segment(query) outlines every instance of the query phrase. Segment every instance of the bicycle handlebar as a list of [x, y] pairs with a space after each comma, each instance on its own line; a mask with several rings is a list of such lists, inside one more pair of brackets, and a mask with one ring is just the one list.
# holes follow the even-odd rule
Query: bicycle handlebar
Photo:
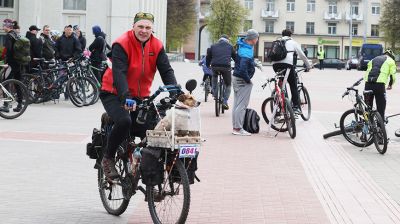
[[360, 85], [363, 80], [363, 78], [362, 78], [358, 80], [350, 87], [347, 87], [347, 88], [346, 92], [342, 95], [342, 99], [343, 98], [350, 93], [351, 89], [353, 91], [357, 91], [355, 92], [359, 91], [353, 87]]

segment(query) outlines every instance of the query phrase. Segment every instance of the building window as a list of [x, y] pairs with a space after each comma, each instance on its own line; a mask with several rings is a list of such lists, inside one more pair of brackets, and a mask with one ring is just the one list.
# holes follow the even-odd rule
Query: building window
[[314, 34], [314, 22], [307, 22], [306, 25], [306, 34]]
[[243, 31], [246, 32], [247, 30], [252, 29], [252, 20], [245, 20], [244, 22]]
[[354, 36], [358, 35], [358, 24], [352, 24], [352, 35], [356, 35]]
[[336, 29], [337, 27], [336, 23], [328, 23], [328, 34], [336, 34]]
[[253, 8], [253, 0], [246, 0], [244, 1], [245, 5], [245, 8], [248, 9], [252, 10]]
[[358, 3], [353, 3], [351, 7], [351, 15], [359, 15], [359, 8]]
[[63, 6], [64, 10], [86, 10], [86, 0], [63, 0]]
[[295, 10], [295, 0], [287, 0], [287, 11], [290, 12], [294, 12]]
[[290, 29], [292, 32], [293, 34], [294, 32], [294, 27], [295, 23], [292, 21], [287, 21], [286, 24], [286, 29]]
[[380, 15], [380, 4], [378, 3], [373, 3], [372, 8], [372, 14], [375, 15]]
[[335, 2], [329, 2], [328, 7], [329, 14], [337, 14], [337, 3]]
[[13, 8], [14, 2], [14, 0], [0, 0], [0, 7], [3, 8]]
[[307, 0], [307, 12], [315, 12], [315, 0]]
[[371, 36], [376, 37], [380, 36], [379, 35], [379, 25], [371, 25]]
[[267, 6], [266, 10], [269, 11], [274, 11], [275, 9], [275, 1], [273, 0], [267, 0]]
[[273, 33], [274, 31], [274, 22], [272, 21], [266, 21], [266, 25], [265, 30], [266, 33]]

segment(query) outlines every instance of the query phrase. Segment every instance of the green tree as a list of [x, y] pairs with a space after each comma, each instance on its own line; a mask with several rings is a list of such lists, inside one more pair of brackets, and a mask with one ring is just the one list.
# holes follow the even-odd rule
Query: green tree
[[167, 7], [167, 23], [166, 42], [167, 51], [181, 48], [185, 40], [192, 32], [196, 23], [196, 15], [195, 0], [168, 0]]
[[237, 37], [243, 25], [243, 21], [244, 21], [248, 14], [248, 10], [243, 7], [238, 0], [211, 0], [210, 13], [207, 18], [206, 16], [207, 28], [211, 35], [212, 40], [214, 41], [218, 40], [221, 35], [225, 34], [229, 36], [233, 39]]
[[382, 32], [383, 30], [383, 38], [385, 42], [389, 43], [389, 46], [394, 50], [396, 49], [396, 45], [399, 46], [400, 40], [399, 35], [400, 37], [400, 14], [398, 13], [400, 9], [400, 5], [398, 0], [385, 0], [383, 4], [382, 14], [381, 15], [379, 23], [379, 27]]

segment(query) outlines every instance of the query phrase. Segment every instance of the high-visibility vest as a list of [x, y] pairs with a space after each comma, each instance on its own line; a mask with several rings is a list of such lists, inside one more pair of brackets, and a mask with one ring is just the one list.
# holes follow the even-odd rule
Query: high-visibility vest
[[323, 60], [324, 58], [324, 50], [320, 50], [322, 51], [318, 51], [318, 55], [319, 53], [318, 58], [319, 60]]

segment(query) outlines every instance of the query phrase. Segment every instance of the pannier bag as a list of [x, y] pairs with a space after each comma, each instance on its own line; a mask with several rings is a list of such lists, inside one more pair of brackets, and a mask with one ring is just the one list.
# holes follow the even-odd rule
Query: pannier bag
[[243, 129], [250, 133], [259, 133], [259, 122], [260, 118], [256, 111], [252, 109], [248, 108], [247, 107], [243, 125]]
[[94, 127], [92, 134], [92, 142], [87, 143], [86, 152], [90, 159], [97, 159], [102, 158], [103, 154], [103, 147], [106, 147], [106, 136], [104, 132], [95, 128]]
[[152, 147], [146, 147], [148, 148], [144, 148], [141, 150], [142, 160], [141, 158], [140, 168], [142, 179], [143, 184], [153, 186], [157, 185], [162, 183], [164, 178], [164, 157], [162, 156], [164, 151], [163, 149]]

